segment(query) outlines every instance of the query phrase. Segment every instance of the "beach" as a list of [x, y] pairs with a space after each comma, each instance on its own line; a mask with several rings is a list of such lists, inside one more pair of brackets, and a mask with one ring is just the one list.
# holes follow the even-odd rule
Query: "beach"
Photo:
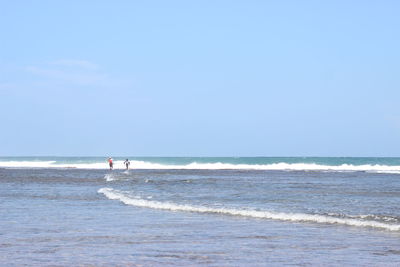
[[[2, 158], [0, 173], [1, 220], [0, 225], [0, 261], [3, 266], [197, 266], [264, 266], [301, 265], [336, 266], [351, 265], [398, 266], [400, 262], [400, 175], [394, 172], [398, 159], [384, 159], [371, 165], [381, 169], [373, 171], [351, 171], [325, 170], [264, 170], [275, 161], [287, 164], [310, 164], [307, 159], [287, 159], [286, 163], [279, 159], [249, 159], [243, 158], [219, 159], [219, 164], [231, 164], [231, 169], [181, 168], [191, 164], [216, 164], [216, 159], [198, 158], [197, 160], [168, 158], [140, 159], [148, 165], [161, 163], [162, 169], [134, 169], [126, 171], [121, 168], [109, 172], [106, 162], [96, 158], [78, 158], [52, 159], [53, 164], [70, 164], [75, 168], [43, 166], [48, 159], [21, 158], [17, 159]], [[5, 167], [6, 162], [19, 162], [24, 165], [34, 162], [43, 167]], [[347, 165], [359, 166], [354, 161], [371, 161], [375, 159], [347, 159]], [[103, 164], [103, 169], [89, 168], [80, 164]], [[254, 169], [232, 168], [239, 164], [255, 165]], [[140, 161], [134, 158], [132, 168]], [[326, 167], [329, 159], [319, 159], [324, 162]]]

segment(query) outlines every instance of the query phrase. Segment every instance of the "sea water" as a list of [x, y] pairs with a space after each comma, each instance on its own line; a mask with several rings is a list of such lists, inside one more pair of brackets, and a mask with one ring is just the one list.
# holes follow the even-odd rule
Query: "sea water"
[[338, 266], [349, 265], [400, 266], [400, 158], [131, 158], [131, 171], [124, 170], [123, 158], [115, 158], [115, 170], [108, 170], [106, 158], [29, 158], [0, 158], [0, 265], [7, 266], [141, 266], [194, 266], [198, 265], [219, 266], [268, 266], [299, 265]]

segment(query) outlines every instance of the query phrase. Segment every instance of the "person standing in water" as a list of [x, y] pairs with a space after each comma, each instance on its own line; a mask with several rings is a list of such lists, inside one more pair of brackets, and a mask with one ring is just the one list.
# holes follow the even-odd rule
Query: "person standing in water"
[[127, 158], [124, 162], [124, 164], [126, 168], [127, 171], [129, 168], [130, 163], [128, 159]]
[[110, 169], [111, 170], [113, 170], [113, 160], [110, 156], [108, 160], [108, 161]]

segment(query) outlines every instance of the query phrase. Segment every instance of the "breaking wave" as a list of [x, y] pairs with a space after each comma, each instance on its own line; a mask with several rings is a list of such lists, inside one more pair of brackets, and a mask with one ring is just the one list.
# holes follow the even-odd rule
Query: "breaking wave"
[[225, 208], [216, 208], [201, 206], [184, 205], [172, 203], [147, 200], [140, 198], [133, 198], [128, 196], [122, 192], [111, 188], [102, 188], [97, 191], [103, 194], [109, 199], [122, 201], [125, 204], [139, 207], [175, 211], [222, 214], [234, 216], [239, 216], [286, 221], [299, 222], [305, 222], [329, 224], [336, 224], [360, 227], [370, 227], [383, 229], [391, 231], [400, 231], [400, 224], [393, 224], [370, 220], [366, 220], [351, 218], [339, 218], [331, 216], [297, 213], [284, 213], [264, 211], [248, 210]]
[[[309, 171], [340, 172], [356, 172], [358, 171], [374, 173], [379, 173], [400, 174], [400, 166], [393, 166], [376, 164], [374, 165], [367, 164], [361, 165], [346, 164], [336, 165], [324, 165], [312, 163], [287, 163], [283, 162], [279, 163], [263, 164], [237, 164], [217, 162], [218, 163], [200, 163], [194, 162], [186, 164], [177, 165], [173, 164], [163, 164], [146, 161], [132, 160], [131, 165], [132, 169], [179, 169], [214, 170], [258, 170]], [[108, 167], [107, 162], [83, 163], [60, 163], [56, 161], [0, 161], [0, 167], [11, 168], [66, 168], [89, 169], [107, 169]], [[115, 161], [114, 166], [115, 169], [124, 169], [123, 161]]]

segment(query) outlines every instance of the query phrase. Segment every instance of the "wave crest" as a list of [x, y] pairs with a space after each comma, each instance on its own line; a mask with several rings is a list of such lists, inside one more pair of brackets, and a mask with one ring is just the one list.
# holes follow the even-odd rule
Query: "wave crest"
[[[287, 163], [283, 162], [279, 163], [263, 164], [235, 164], [218, 162], [216, 163], [201, 163], [193, 162], [185, 165], [163, 164], [144, 161], [139, 161], [133, 160], [131, 163], [131, 169], [182, 169], [189, 170], [193, 169], [198, 170], [260, 170], [283, 171], [312, 171], [335, 172], [355, 172], [359, 171], [377, 173], [400, 174], [400, 166], [377, 165], [368, 165], [370, 164], [360, 165], [344, 164], [331, 166], [312, 163]], [[19, 168], [66, 168], [89, 169], [108, 169], [108, 165], [106, 162], [102, 163], [58, 163], [55, 161], [0, 161], [0, 167]], [[123, 161], [115, 161], [114, 165], [115, 169], [125, 169]]]
[[225, 214], [226, 215], [249, 217], [287, 221], [298, 222], [304, 222], [321, 223], [346, 225], [360, 227], [368, 227], [379, 228], [392, 231], [400, 231], [400, 225], [396, 224], [392, 224], [369, 220], [362, 220], [351, 218], [338, 218], [330, 216], [298, 213], [281, 213], [265, 211], [247, 210], [223, 208], [215, 208], [200, 206], [185, 205], [172, 203], [146, 200], [139, 198], [132, 198], [117, 190], [110, 188], [102, 188], [97, 191], [103, 194], [109, 199], [122, 201], [125, 204], [139, 207], [175, 211], [181, 211], [203, 213]]

